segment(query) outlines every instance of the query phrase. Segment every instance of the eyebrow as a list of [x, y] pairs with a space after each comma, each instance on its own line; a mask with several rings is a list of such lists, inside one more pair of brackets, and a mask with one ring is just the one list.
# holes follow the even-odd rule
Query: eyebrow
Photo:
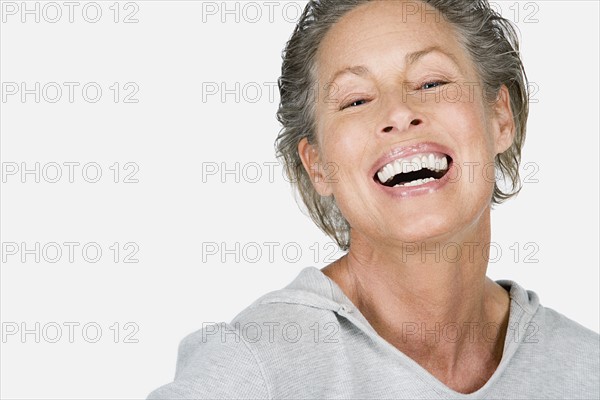
[[[462, 71], [459, 63], [456, 57], [451, 53], [445, 51], [438, 46], [434, 45], [418, 51], [407, 54], [404, 59], [404, 65], [409, 66], [414, 64], [425, 56], [431, 53], [439, 53], [447, 57]], [[347, 67], [337, 71], [329, 82], [334, 82], [342, 75], [347, 74], [351, 74], [362, 77], [370, 74], [369, 69], [365, 66], [360, 65], [356, 66]]]

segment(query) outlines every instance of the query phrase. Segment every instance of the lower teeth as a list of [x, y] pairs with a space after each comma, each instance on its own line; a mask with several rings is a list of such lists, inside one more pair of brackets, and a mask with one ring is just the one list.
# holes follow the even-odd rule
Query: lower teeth
[[416, 186], [428, 183], [429, 182], [436, 180], [435, 178], [431, 177], [432, 178], [420, 179], [414, 181], [408, 182], [404, 184], [398, 184], [393, 187], [403, 187]]

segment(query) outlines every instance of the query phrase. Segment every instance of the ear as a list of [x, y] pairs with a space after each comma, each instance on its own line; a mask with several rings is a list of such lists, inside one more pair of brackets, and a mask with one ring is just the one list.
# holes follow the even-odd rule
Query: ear
[[512, 111], [510, 103], [510, 97], [508, 89], [505, 85], [502, 85], [499, 91], [497, 99], [493, 106], [493, 120], [495, 153], [500, 154], [507, 150], [512, 145], [515, 134], [515, 125]]
[[318, 150], [315, 146], [309, 143], [307, 138], [305, 137], [298, 143], [298, 150], [302, 163], [310, 178], [316, 191], [322, 196], [328, 196], [332, 194], [332, 190], [329, 183], [330, 179], [327, 178], [326, 171], [321, 162]]

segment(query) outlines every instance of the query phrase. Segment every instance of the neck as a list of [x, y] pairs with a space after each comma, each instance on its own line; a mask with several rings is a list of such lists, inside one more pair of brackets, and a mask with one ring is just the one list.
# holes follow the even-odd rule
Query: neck
[[351, 246], [348, 254], [322, 271], [335, 281], [380, 335], [414, 360], [443, 376], [456, 376], [463, 365], [477, 353], [477, 359], [495, 368], [501, 359], [508, 315], [509, 297], [506, 291], [486, 276], [490, 237], [490, 213], [488, 209], [477, 223], [453, 237], [430, 239], [421, 242], [403, 243], [383, 248], [351, 231]]

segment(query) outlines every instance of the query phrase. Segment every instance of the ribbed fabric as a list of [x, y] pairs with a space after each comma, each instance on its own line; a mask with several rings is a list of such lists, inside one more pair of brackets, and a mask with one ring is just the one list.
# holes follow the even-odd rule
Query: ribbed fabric
[[600, 399], [600, 336], [552, 309], [541, 306], [536, 294], [509, 280], [495, 281], [510, 293], [509, 323], [502, 359], [496, 371], [484, 386], [471, 394], [462, 394], [450, 389], [410, 358], [379, 336], [337, 284], [315, 267], [307, 267], [285, 288], [265, 294], [241, 312], [229, 323], [210, 325], [186, 337], [180, 344], [175, 381], [152, 392], [147, 399]]

